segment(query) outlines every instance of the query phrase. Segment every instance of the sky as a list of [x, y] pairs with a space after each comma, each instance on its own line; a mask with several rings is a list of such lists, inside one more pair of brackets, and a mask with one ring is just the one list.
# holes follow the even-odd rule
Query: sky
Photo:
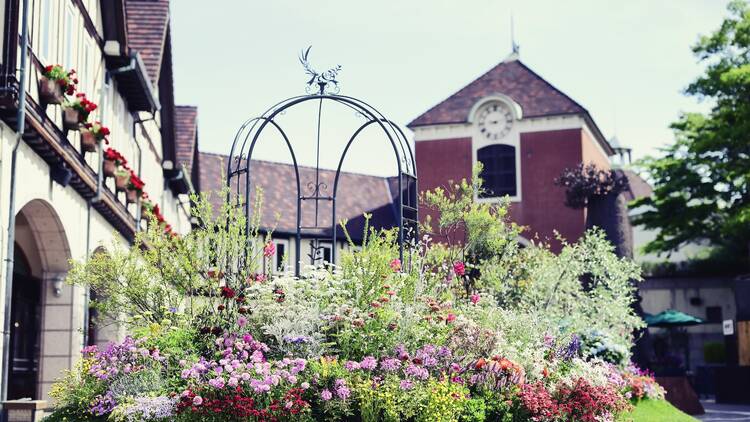
[[[716, 29], [726, 15], [726, 0], [537, 0], [515, 1], [487, 0], [316, 0], [223, 0], [219, 1], [183, 0], [171, 2], [176, 103], [199, 106], [199, 139], [201, 151], [228, 154], [237, 130], [246, 119], [260, 115], [279, 100], [305, 93], [306, 77], [298, 60], [299, 51], [312, 44], [310, 59], [315, 68], [324, 69], [341, 64], [340, 93], [366, 100], [402, 127], [503, 60], [511, 51], [511, 15], [522, 62], [588, 109], [607, 138], [617, 135], [621, 143], [632, 148], [636, 158], [655, 154], [674, 139], [668, 125], [682, 112], [707, 110], [707, 105], [684, 95], [683, 90], [703, 69], [689, 49], [700, 36]], [[392, 153], [382, 139], [372, 134], [357, 143], [346, 161], [345, 170], [386, 175], [394, 171]], [[323, 120], [321, 166], [335, 166], [356, 116], [347, 110], [325, 107]], [[305, 107], [279, 119], [291, 133], [300, 164], [315, 164], [315, 107]], [[261, 138], [254, 158], [288, 162], [288, 153], [279, 139]]]

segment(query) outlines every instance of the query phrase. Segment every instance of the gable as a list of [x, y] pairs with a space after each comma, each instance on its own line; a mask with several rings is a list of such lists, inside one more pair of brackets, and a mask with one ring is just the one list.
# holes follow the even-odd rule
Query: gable
[[589, 114], [583, 107], [546, 81], [518, 60], [502, 62], [448, 98], [421, 115], [408, 124], [410, 128], [429, 125], [467, 123], [471, 108], [480, 100], [485, 97], [496, 94], [502, 94], [509, 97], [521, 106], [524, 118], [569, 114]]

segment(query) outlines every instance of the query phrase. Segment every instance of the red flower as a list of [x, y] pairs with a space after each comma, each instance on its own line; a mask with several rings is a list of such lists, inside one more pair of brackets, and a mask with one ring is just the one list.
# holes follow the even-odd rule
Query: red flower
[[464, 276], [465, 274], [465, 265], [464, 263], [460, 261], [456, 261], [455, 263], [454, 261], [453, 267], [454, 271], [457, 276]]
[[223, 286], [221, 290], [221, 295], [222, 297], [230, 299], [235, 297], [235, 291], [231, 288], [227, 286]]
[[456, 319], [456, 315], [452, 313], [449, 313], [446, 318], [446, 323], [453, 323]]

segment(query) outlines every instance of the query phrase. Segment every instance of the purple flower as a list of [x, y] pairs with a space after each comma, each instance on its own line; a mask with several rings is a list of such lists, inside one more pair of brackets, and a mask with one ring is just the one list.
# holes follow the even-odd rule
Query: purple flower
[[240, 316], [237, 321], [237, 325], [241, 328], [245, 327], [248, 323], [248, 319], [246, 317], [242, 316]]
[[405, 372], [407, 375], [418, 379], [425, 380], [429, 377], [429, 371], [425, 368], [414, 365], [410, 365], [406, 368]]
[[370, 370], [370, 371], [376, 369], [377, 365], [377, 361], [374, 357], [370, 356], [366, 356], [359, 364], [359, 365], [361, 369]]
[[349, 372], [350, 370], [350, 372], [361, 368], [361, 367], [360, 363], [353, 361], [347, 361], [344, 366]]
[[208, 381], [209, 385], [217, 389], [221, 389], [225, 386], [225, 381], [221, 378], [216, 377]]
[[387, 358], [383, 360], [382, 360], [380, 364], [381, 369], [387, 372], [393, 372], [401, 368], [401, 362], [399, 359], [393, 358]]
[[405, 390], [410, 390], [413, 386], [413, 382], [409, 380], [401, 380], [399, 385], [400, 389]]
[[336, 393], [337, 395], [340, 399], [345, 400], [350, 396], [350, 389], [345, 386], [343, 386], [336, 389]]
[[329, 389], [325, 389], [321, 392], [321, 396], [322, 400], [327, 401], [329, 400], [333, 397], [331, 391], [327, 390]]

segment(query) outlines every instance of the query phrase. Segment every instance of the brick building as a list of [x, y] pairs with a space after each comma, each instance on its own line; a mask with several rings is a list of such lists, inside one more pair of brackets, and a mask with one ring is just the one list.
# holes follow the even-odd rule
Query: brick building
[[[536, 239], [551, 240], [554, 248], [560, 247], [554, 239], [556, 230], [566, 239], [576, 240], [586, 228], [586, 209], [568, 209], [564, 204], [564, 191], [552, 183], [565, 167], [573, 167], [582, 162], [594, 163], [602, 169], [610, 168], [609, 156], [614, 152], [586, 109], [531, 70], [514, 54], [468, 85], [413, 120], [408, 126], [414, 133], [416, 156], [420, 190], [433, 189], [471, 176], [473, 165], [482, 162], [486, 192], [477, 201], [496, 201], [507, 194], [511, 201], [510, 213], [512, 220], [527, 227], [520, 242]], [[422, 220], [430, 212], [425, 209], [419, 209]]]

